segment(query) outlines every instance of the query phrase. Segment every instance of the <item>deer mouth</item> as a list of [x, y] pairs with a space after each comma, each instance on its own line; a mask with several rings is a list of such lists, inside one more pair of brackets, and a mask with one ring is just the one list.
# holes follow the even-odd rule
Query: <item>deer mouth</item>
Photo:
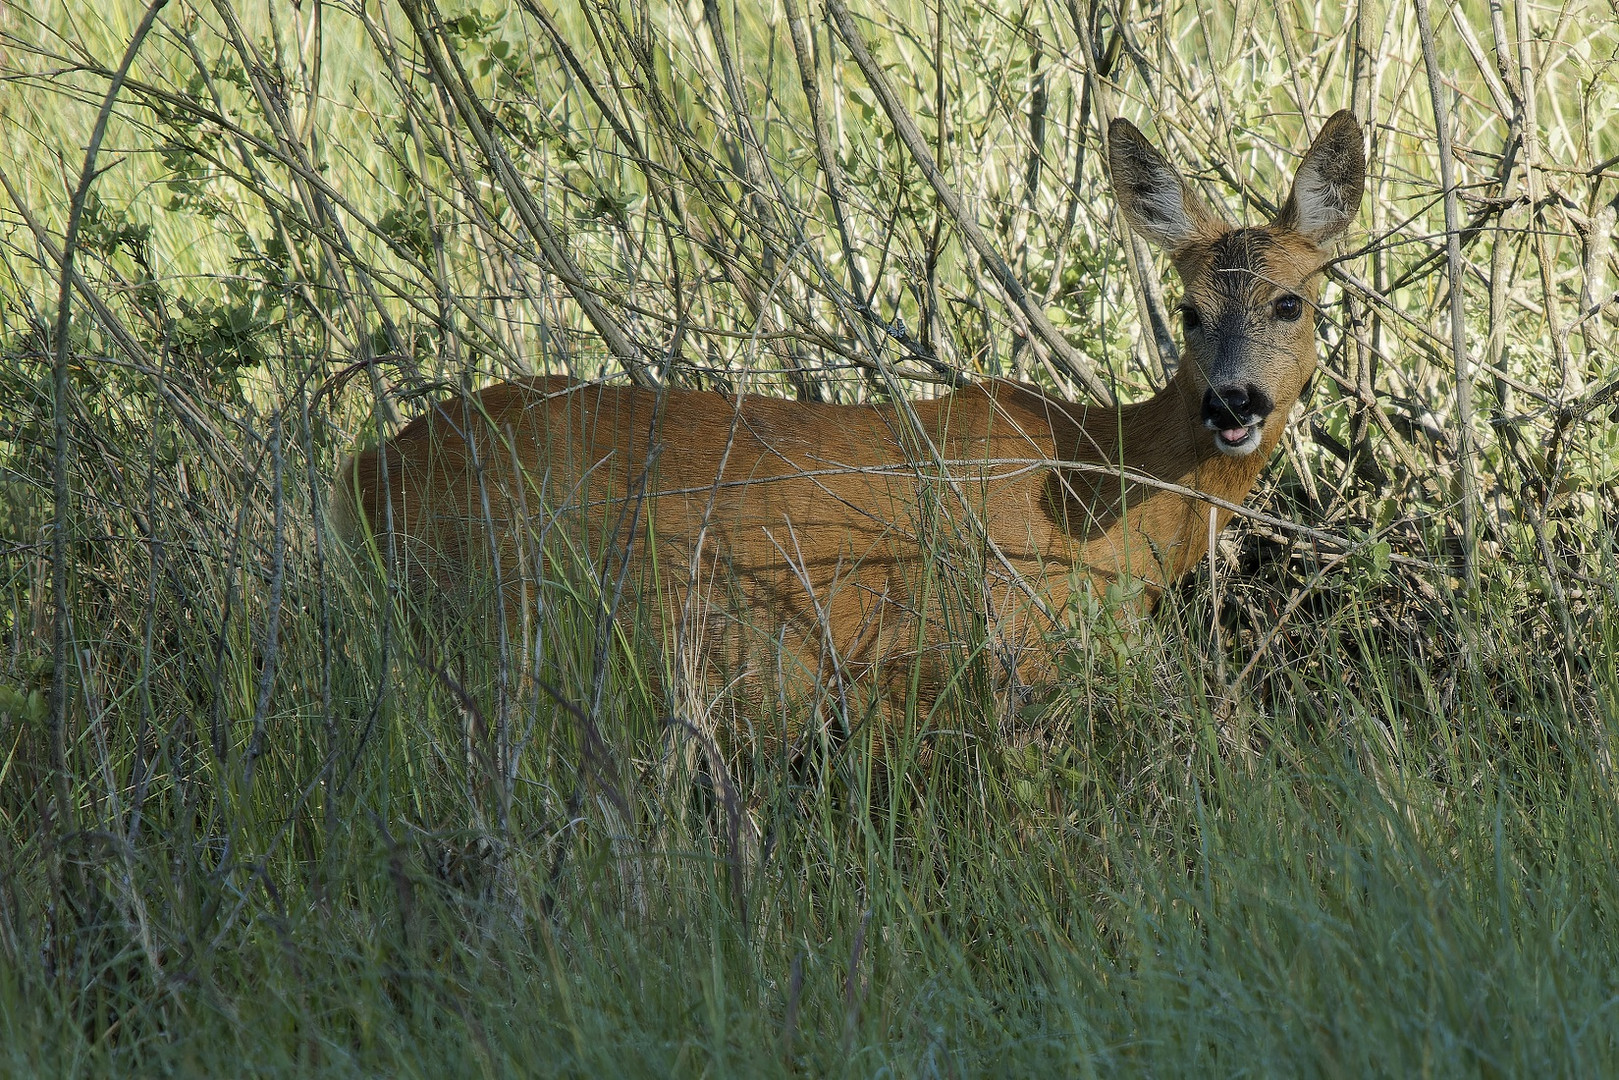
[[1251, 452], [1258, 446], [1260, 439], [1261, 425], [1257, 422], [1248, 425], [1217, 429], [1214, 432], [1216, 447], [1223, 453], [1234, 456], [1243, 456]]
[[1274, 402], [1264, 391], [1250, 384], [1246, 386], [1229, 386], [1209, 389], [1205, 394], [1202, 412], [1203, 426], [1214, 433], [1214, 441], [1218, 451], [1231, 456], [1243, 456], [1255, 450], [1260, 442], [1263, 423], [1274, 408]]

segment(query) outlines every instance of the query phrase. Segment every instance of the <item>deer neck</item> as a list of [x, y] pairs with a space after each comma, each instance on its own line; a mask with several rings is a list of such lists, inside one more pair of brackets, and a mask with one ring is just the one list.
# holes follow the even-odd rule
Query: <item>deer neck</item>
[[1219, 452], [1201, 418], [1202, 401], [1186, 368], [1150, 399], [1099, 414], [1094, 410], [1074, 432], [1075, 444], [1069, 460], [1118, 467], [1180, 490], [1139, 482], [1102, 471], [1072, 471], [1061, 479], [1070, 525], [1087, 522], [1079, 534], [1093, 540], [1106, 534], [1117, 544], [1120, 529], [1146, 534], [1160, 557], [1168, 560], [1154, 576], [1167, 582], [1183, 573], [1206, 552], [1211, 508], [1216, 532], [1228, 522], [1232, 511], [1189, 493], [1212, 496], [1224, 503], [1239, 504], [1245, 499], [1274, 450], [1293, 401], [1279, 402], [1259, 446], [1247, 456], [1235, 457]]

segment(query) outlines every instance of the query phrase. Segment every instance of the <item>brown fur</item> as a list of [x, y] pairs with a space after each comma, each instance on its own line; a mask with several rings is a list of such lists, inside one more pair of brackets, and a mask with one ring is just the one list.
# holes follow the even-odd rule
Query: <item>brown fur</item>
[[[340, 473], [333, 499], [338, 527], [353, 542], [392, 530], [412, 588], [430, 583], [459, 613], [473, 581], [499, 577], [507, 625], [523, 626], [549, 576], [607, 577], [626, 565], [638, 594], [652, 599], [681, 640], [700, 643], [706, 685], [734, 687], [759, 712], [837, 687], [872, 686], [892, 710], [914, 691], [920, 714], [946, 689], [946, 650], [986, 644], [1027, 683], [1046, 677], [1049, 650], [1041, 639], [1080, 583], [1138, 579], [1154, 594], [1206, 554], [1211, 503], [1099, 471], [1054, 467], [1064, 461], [1127, 469], [1234, 503], [1244, 499], [1274, 448], [1288, 413], [1315, 363], [1312, 313], [1283, 325], [1267, 315], [1275, 296], [1293, 292], [1313, 304], [1324, 244], [1342, 225], [1311, 239], [1284, 225], [1237, 231], [1219, 222], [1130, 125], [1120, 121], [1112, 129], [1114, 183], [1127, 218], [1167, 246], [1207, 329], [1167, 388], [1143, 402], [1114, 409], [1070, 404], [1025, 385], [994, 381], [907, 406], [797, 403], [765, 397], [568, 383], [557, 377], [508, 382], [440, 404], [376, 449], [356, 454]], [[1276, 402], [1257, 449], [1243, 457], [1223, 455], [1199, 418], [1209, 370], [1240, 338], [1242, 374]], [[1327, 157], [1355, 183], [1328, 192], [1352, 214], [1358, 201], [1360, 134], [1345, 112], [1331, 119], [1299, 172], [1301, 181]], [[1184, 212], [1144, 215], [1169, 190]], [[1299, 218], [1297, 185], [1283, 217]], [[544, 567], [530, 539], [545, 537]], [[1231, 515], [1213, 508], [1217, 530]]]

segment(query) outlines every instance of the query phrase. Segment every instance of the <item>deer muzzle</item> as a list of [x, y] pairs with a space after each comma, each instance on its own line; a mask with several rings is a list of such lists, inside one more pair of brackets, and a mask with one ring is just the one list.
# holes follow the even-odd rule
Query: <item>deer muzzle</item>
[[1265, 420], [1274, 409], [1274, 400], [1256, 385], [1248, 384], [1210, 387], [1205, 393], [1202, 409], [1203, 426], [1214, 432], [1216, 446], [1223, 453], [1239, 456], [1252, 452], [1259, 444], [1261, 429]]

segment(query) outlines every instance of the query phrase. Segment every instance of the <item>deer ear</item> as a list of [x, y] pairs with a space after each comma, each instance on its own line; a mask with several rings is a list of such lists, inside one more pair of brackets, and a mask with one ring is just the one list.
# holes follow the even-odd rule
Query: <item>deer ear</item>
[[1323, 248], [1344, 231], [1356, 216], [1364, 189], [1365, 173], [1364, 139], [1359, 122], [1350, 110], [1341, 110], [1328, 119], [1306, 154], [1296, 174], [1290, 194], [1275, 222], [1277, 229], [1290, 229]]
[[1113, 188], [1118, 205], [1130, 226], [1172, 253], [1189, 243], [1227, 230], [1227, 225], [1188, 186], [1177, 171], [1161, 156], [1133, 124], [1121, 117], [1110, 122], [1108, 133], [1108, 155]]

